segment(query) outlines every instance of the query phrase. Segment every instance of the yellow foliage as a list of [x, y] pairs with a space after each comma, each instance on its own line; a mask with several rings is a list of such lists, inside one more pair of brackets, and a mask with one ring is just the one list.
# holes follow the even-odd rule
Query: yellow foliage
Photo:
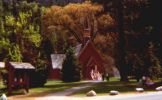
[[[93, 4], [89, 2], [84, 2], [86, 3], [78, 4], [80, 3], [74, 4], [70, 4], [66, 6], [62, 7], [58, 6], [53, 6], [49, 8], [47, 8], [42, 18], [43, 25], [45, 36], [50, 37], [51, 35], [49, 34], [59, 34], [59, 35], [63, 34], [68, 36], [75, 35], [73, 36], [78, 36], [80, 39], [81, 41], [84, 29], [90, 28], [92, 33], [92, 34], [98, 31], [103, 28], [112, 27], [110, 26], [113, 25], [114, 25], [115, 21], [112, 19], [110, 15], [107, 14], [97, 15], [103, 12], [103, 8], [101, 5]], [[102, 28], [100, 28], [101, 26]]]

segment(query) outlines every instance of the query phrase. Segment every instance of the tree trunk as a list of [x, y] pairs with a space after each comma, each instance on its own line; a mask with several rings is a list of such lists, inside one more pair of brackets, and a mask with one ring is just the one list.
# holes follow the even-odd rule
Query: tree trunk
[[122, 81], [128, 81], [127, 73], [127, 69], [125, 59], [125, 38], [124, 27], [123, 10], [122, 0], [118, 0], [116, 1], [117, 5], [117, 14], [118, 28], [119, 37], [118, 50], [118, 68], [120, 72], [121, 80]]

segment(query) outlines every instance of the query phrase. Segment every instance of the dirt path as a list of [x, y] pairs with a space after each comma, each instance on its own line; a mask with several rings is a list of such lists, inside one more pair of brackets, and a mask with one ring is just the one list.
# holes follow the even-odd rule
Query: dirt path
[[92, 85], [99, 83], [97, 82], [89, 82], [89, 83], [82, 85], [74, 87], [73, 88], [67, 89], [63, 91], [50, 94], [47, 96], [68, 96], [74, 94], [74, 93], [87, 88], [92, 87]]

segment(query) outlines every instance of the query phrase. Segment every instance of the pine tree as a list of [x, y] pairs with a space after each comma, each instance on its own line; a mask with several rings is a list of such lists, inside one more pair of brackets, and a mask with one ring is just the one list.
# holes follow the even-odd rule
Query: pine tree
[[150, 77], [154, 79], [158, 78], [161, 74], [161, 67], [159, 58], [155, 55], [155, 47], [153, 43], [154, 42], [149, 42], [148, 48], [147, 51], [147, 55], [145, 61], [146, 74]]
[[74, 49], [71, 47], [69, 47], [66, 52], [66, 58], [63, 63], [62, 74], [62, 80], [65, 82], [71, 82], [80, 81], [81, 79], [81, 70], [80, 65], [75, 55], [74, 54]]

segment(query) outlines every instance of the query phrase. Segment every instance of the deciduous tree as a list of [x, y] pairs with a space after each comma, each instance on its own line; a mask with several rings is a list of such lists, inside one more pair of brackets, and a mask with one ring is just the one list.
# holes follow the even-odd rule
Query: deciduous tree
[[[104, 14], [103, 11], [103, 7], [100, 5], [93, 4], [89, 2], [84, 2], [86, 3], [78, 4], [70, 4], [66, 6], [62, 7], [58, 6], [52, 6], [51, 8], [47, 8], [44, 15], [43, 16], [42, 21], [43, 19], [44, 35], [52, 40], [56, 40], [54, 41], [55, 43], [53, 44], [57, 45], [58, 41], [57, 39], [62, 38], [62, 40], [66, 41], [68, 37], [73, 36], [77, 39], [78, 42], [83, 43], [83, 35], [84, 29], [85, 29], [89, 28], [91, 31], [91, 39], [93, 40], [98, 32], [99, 33], [101, 34], [106, 32], [104, 31], [108, 31], [108, 28], [112, 29], [111, 28], [116, 25], [115, 21], [113, 20], [109, 14]], [[60, 46], [62, 46], [61, 44]]]

